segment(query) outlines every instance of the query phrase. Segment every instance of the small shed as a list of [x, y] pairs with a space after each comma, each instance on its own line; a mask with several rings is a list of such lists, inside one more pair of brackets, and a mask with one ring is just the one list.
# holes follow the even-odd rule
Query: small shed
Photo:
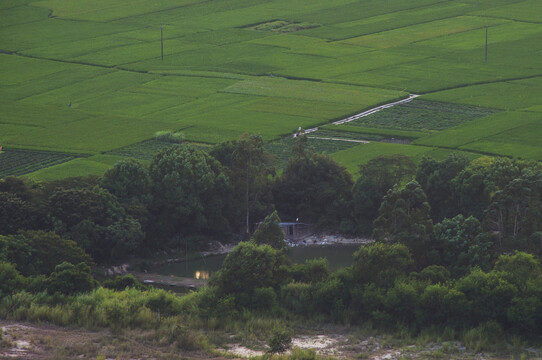
[[284, 222], [279, 224], [283, 231], [285, 235], [285, 240], [292, 241], [296, 241], [301, 240], [308, 236], [312, 235], [313, 233], [312, 225], [310, 224], [295, 222]]

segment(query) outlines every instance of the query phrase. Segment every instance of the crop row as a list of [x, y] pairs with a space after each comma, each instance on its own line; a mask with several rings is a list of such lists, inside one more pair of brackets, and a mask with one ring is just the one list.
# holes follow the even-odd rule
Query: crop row
[[11, 150], [0, 153], [0, 179], [9, 176], [17, 176], [26, 174], [48, 167], [74, 159], [74, 155], [64, 154], [17, 150]]

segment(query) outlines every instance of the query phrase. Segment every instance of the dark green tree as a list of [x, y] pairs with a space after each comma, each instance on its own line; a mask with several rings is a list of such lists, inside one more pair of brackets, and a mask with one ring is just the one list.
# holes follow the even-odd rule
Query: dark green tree
[[163, 239], [197, 234], [214, 235], [228, 233], [229, 227], [224, 212], [226, 208], [225, 197], [231, 190], [228, 177], [224, 174], [223, 169], [219, 162], [206, 153], [188, 145], [166, 148], [157, 154], [150, 165], [150, 175], [153, 182], [151, 212], [154, 216], [154, 228], [153, 235], [157, 235]]
[[432, 222], [430, 216], [430, 207], [424, 192], [417, 182], [411, 181], [402, 188], [396, 186], [388, 191], [382, 202], [379, 212], [379, 217], [375, 220], [373, 236], [376, 240], [389, 243], [401, 243], [407, 245], [411, 250], [418, 266], [423, 267], [427, 261], [428, 244], [432, 230]]
[[144, 236], [140, 225], [138, 221], [125, 213], [124, 209], [115, 196], [98, 186], [92, 188], [70, 189], [60, 189], [53, 193], [49, 202], [50, 213], [57, 233], [66, 238], [76, 241], [79, 246], [93, 257], [98, 263], [106, 261], [133, 253], [141, 244]]
[[363, 246], [354, 254], [354, 263], [352, 271], [357, 282], [365, 284], [373, 283], [380, 287], [388, 287], [392, 286], [396, 279], [401, 277], [405, 277], [412, 268], [413, 262], [410, 251], [404, 244], [388, 244], [380, 242], [376, 242], [371, 244]]
[[80, 263], [76, 265], [67, 262], [63, 262], [55, 267], [55, 271], [51, 274], [47, 280], [46, 288], [49, 294], [62, 293], [60, 294], [70, 295], [92, 291], [96, 284], [91, 274], [91, 269], [86, 263]]
[[232, 196], [228, 201], [232, 210], [230, 223], [240, 228], [241, 220], [245, 231], [248, 235], [253, 219], [258, 219], [271, 210], [272, 197], [270, 176], [274, 174], [275, 170], [272, 164], [273, 162], [272, 155], [265, 151], [262, 136], [244, 133], [237, 141], [229, 141], [215, 146], [209, 153], [214, 157], [224, 166], [233, 188]]
[[14, 265], [8, 262], [0, 261], [0, 299], [6, 296], [10, 296], [14, 293], [24, 288], [25, 282], [25, 278], [16, 270]]
[[138, 161], [131, 159], [127, 159], [118, 162], [103, 175], [99, 182], [101, 187], [103, 187], [116, 197], [121, 204], [126, 205], [136, 201], [142, 204], [147, 205], [150, 201], [151, 180], [147, 169]]
[[18, 270], [25, 276], [44, 274], [50, 274], [55, 268], [55, 266], [63, 262], [69, 262], [78, 263], [83, 262], [89, 265], [93, 264], [92, 260], [74, 241], [61, 238], [60, 236], [53, 232], [37, 231], [24, 231], [17, 234], [6, 236], [5, 241], [7, 245], [7, 260], [17, 265]]
[[252, 238], [258, 245], [262, 245], [266, 244], [271, 246], [276, 249], [286, 249], [286, 244], [284, 240], [284, 233], [280, 225], [280, 219], [276, 211], [267, 216], [262, 223], [259, 224], [258, 227], [254, 233]]
[[34, 214], [31, 207], [28, 203], [17, 196], [11, 193], [0, 192], [0, 235], [13, 234], [20, 230], [33, 229], [34, 227], [33, 216]]
[[466, 219], [462, 215], [458, 215], [452, 219], [446, 219], [434, 226], [431, 241], [431, 248], [435, 253], [434, 259], [437, 264], [445, 266], [456, 276], [464, 275], [468, 273], [473, 267], [477, 266], [488, 271], [492, 252], [491, 250], [494, 244], [492, 238], [489, 234], [482, 234], [482, 229], [480, 223], [476, 218], [472, 216]]
[[499, 272], [493, 272], [486, 273], [476, 267], [466, 276], [458, 280], [454, 288], [466, 295], [467, 303], [466, 311], [469, 313], [465, 318], [469, 320], [471, 325], [477, 325], [486, 321], [495, 320], [502, 324], [506, 322], [506, 313], [518, 291], [517, 287], [507, 281], [502, 276]]
[[31, 184], [29, 180], [21, 177], [8, 176], [0, 181], [0, 192], [10, 193], [16, 196], [22, 200], [27, 202], [31, 201], [34, 194], [33, 187], [36, 185]]
[[243, 306], [249, 306], [251, 302], [250, 300], [255, 293], [256, 288], [277, 288], [284, 279], [282, 275], [281, 266], [285, 265], [288, 261], [285, 255], [281, 251], [273, 249], [270, 245], [258, 245], [252, 242], [240, 242], [226, 258], [221, 269], [211, 283], [218, 285], [222, 293], [235, 295], [239, 304]]
[[452, 186], [457, 197], [460, 213], [467, 217], [472, 215], [482, 221], [484, 212], [491, 202], [493, 197], [497, 192], [502, 190], [513, 180], [521, 177], [523, 171], [527, 169], [537, 172], [541, 171], [539, 164], [524, 161], [514, 160], [503, 158], [482, 157], [473, 161], [462, 171], [458, 175], [452, 182]]
[[348, 222], [343, 221], [342, 228], [345, 232], [350, 232], [355, 234], [370, 235], [373, 230], [373, 222], [377, 218], [380, 205], [384, 196], [394, 185], [399, 184], [405, 180], [411, 178], [415, 171], [416, 167], [412, 160], [408, 157], [400, 154], [383, 155], [370, 160], [367, 164], [360, 166], [360, 176], [353, 187], [352, 194], [352, 200], [349, 207], [350, 218]]
[[115, 197], [105, 189], [96, 186], [92, 188], [84, 188], [78, 189], [74, 188], [68, 189], [64, 189], [60, 188], [51, 195], [48, 205], [49, 212], [58, 229], [62, 232], [67, 231], [64, 229], [70, 229], [84, 220], [89, 220], [98, 225], [107, 226], [113, 223], [124, 215], [124, 210]]
[[542, 230], [542, 172], [526, 169], [521, 176], [511, 181], [501, 190], [497, 191], [493, 197], [484, 217], [484, 226], [486, 230], [498, 233], [500, 241], [499, 244], [502, 250], [526, 250], [529, 237], [536, 232]]
[[423, 189], [427, 196], [428, 201], [431, 206], [432, 212], [432, 219], [436, 222], [440, 221], [445, 218], [450, 218], [459, 214], [458, 200], [456, 196], [451, 182], [470, 162], [466, 156], [460, 155], [453, 153], [441, 162], [425, 156], [420, 163], [417, 170], [416, 179]]
[[352, 183], [351, 175], [347, 172], [345, 168], [337, 164], [331, 157], [317, 153], [303, 145], [305, 136], [300, 136], [294, 151], [294, 156], [289, 160], [283, 173], [276, 183], [273, 191], [276, 207], [282, 219], [293, 221], [297, 219], [304, 222], [310, 222], [321, 228], [338, 229], [342, 219], [346, 217], [345, 210], [350, 200]]

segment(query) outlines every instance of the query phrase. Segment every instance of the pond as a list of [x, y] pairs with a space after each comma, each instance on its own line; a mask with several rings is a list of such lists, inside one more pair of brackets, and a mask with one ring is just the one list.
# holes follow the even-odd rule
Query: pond
[[[329, 269], [333, 271], [352, 265], [353, 261], [353, 253], [361, 246], [358, 244], [350, 244], [346, 245], [312, 246], [298, 247], [290, 248], [289, 256], [294, 263], [302, 263], [310, 259], [321, 258], [323, 257], [328, 259]], [[181, 277], [191, 277], [204, 280], [209, 278], [212, 273], [220, 269], [226, 255], [217, 255], [184, 262], [170, 263], [166, 265], [152, 269], [152, 272], [164, 275], [173, 275]]]

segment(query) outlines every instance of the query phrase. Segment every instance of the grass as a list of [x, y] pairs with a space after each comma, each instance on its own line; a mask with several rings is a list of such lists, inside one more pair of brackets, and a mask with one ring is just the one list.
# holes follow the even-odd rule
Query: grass
[[28, 178], [40, 181], [52, 181], [70, 177], [92, 175], [102, 175], [118, 161], [124, 159], [123, 157], [104, 155], [97, 155], [86, 158], [77, 158], [70, 161], [55, 165], [35, 171], [27, 175]]
[[[542, 86], [542, 27], [537, 16], [541, 5], [535, 0], [513, 1], [368, 0], [364, 1], [244, 0], [209, 1], [199, 0], [165, 0], [160, 2], [111, 0], [37, 0], [4, 0], [0, 5], [0, 145], [30, 150], [95, 155], [121, 148], [134, 150], [161, 130], [182, 131], [187, 141], [209, 144], [235, 139], [244, 132], [260, 133], [266, 141], [278, 140], [298, 129], [320, 126], [412, 93], [425, 94], [422, 99], [332, 131], [348, 132], [347, 137], [390, 137], [416, 140], [413, 148], [405, 147], [405, 152], [418, 152], [417, 144], [438, 148], [541, 159], [534, 114], [540, 113]], [[66, 174], [81, 169], [88, 159], [78, 159], [65, 164]], [[489, 32], [488, 64], [484, 62], [485, 26]], [[163, 25], [164, 59], [160, 58], [160, 25]], [[90, 162], [93, 171], [101, 171], [102, 162]], [[374, 154], [387, 152], [390, 148], [376, 146]], [[499, 114], [492, 114], [493, 109], [504, 110]], [[345, 157], [346, 165], [355, 160]]]
[[337, 152], [331, 155], [335, 160], [345, 166], [352, 174], [356, 175], [359, 171], [359, 166], [366, 163], [372, 159], [380, 155], [402, 154], [410, 157], [417, 161], [425, 154], [435, 149], [429, 147], [405, 145], [389, 143], [371, 142], [372, 143], [358, 145], [343, 151]]
[[476, 142], [488, 137], [497, 135], [506, 136], [511, 131], [523, 125], [536, 124], [539, 119], [539, 114], [526, 112], [501, 112], [489, 116], [474, 120], [468, 123], [419, 139], [414, 142], [416, 144], [432, 146], [438, 145], [443, 147], [456, 148], [471, 143]]
[[[265, 146], [266, 150], [275, 156], [277, 169], [283, 169], [292, 153], [292, 149], [295, 144], [296, 139], [291, 136], [288, 136], [267, 144]], [[352, 142], [338, 141], [308, 138], [307, 144], [312, 147], [318, 152], [330, 154], [356, 146], [359, 144]]]

